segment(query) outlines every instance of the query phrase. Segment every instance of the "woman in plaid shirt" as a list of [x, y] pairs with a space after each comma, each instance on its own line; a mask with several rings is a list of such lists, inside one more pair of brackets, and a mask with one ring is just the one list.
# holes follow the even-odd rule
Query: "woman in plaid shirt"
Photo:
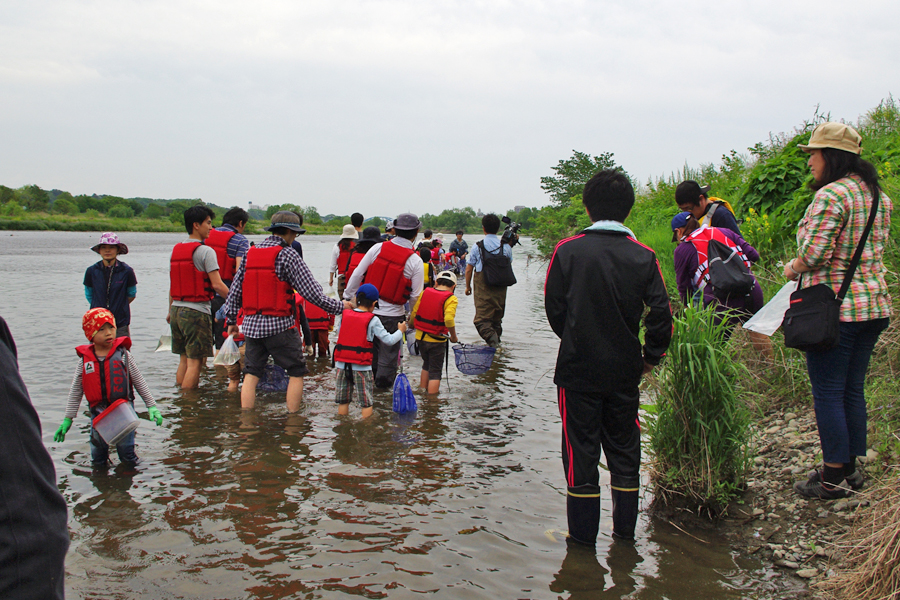
[[863, 477], [856, 468], [856, 457], [866, 454], [867, 413], [864, 392], [864, 381], [870, 357], [880, 334], [889, 324], [891, 302], [884, 276], [883, 251], [888, 238], [892, 206], [891, 200], [879, 189], [877, 170], [868, 162], [860, 158], [861, 138], [853, 128], [839, 123], [823, 123], [814, 130], [809, 144], [799, 146], [810, 155], [808, 163], [815, 181], [810, 185], [817, 193], [799, 224], [797, 238], [799, 249], [798, 256], [786, 262], [784, 273], [790, 280], [800, 279], [801, 289], [823, 283], [835, 290], [839, 289], [866, 225], [874, 199], [878, 198], [877, 215], [849, 289], [841, 305], [840, 343], [829, 351], [807, 352], [807, 366], [813, 392], [815, 412], [824, 461], [823, 472], [813, 471], [807, 481], [796, 482], [793, 489], [802, 496], [827, 499], [842, 497], [863, 486]]

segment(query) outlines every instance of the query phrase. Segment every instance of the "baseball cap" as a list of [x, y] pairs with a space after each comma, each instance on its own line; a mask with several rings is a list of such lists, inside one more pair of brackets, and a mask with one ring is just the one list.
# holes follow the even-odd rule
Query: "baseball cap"
[[360, 286], [357, 291], [356, 294], [357, 297], [362, 296], [371, 301], [377, 301], [379, 298], [379, 293], [377, 288], [372, 284], [367, 283]]
[[690, 212], [681, 212], [674, 216], [671, 222], [671, 227], [673, 232], [673, 236], [672, 241], [679, 241], [676, 239], [677, 235], [675, 232], [677, 229], [685, 226], [688, 220], [692, 216]]
[[695, 180], [687, 180], [680, 183], [677, 187], [675, 193], [676, 204], [681, 205], [689, 204], [693, 205], [698, 204], [699, 196], [708, 194], [711, 186], [700, 186]]
[[458, 281], [456, 274], [450, 271], [444, 271], [440, 272], [436, 277], [435, 280], [445, 279], [451, 281], [455, 287]]
[[855, 129], [845, 124], [832, 122], [825, 122], [817, 126], [812, 133], [809, 143], [805, 145], [797, 145], [800, 149], [806, 152], [816, 149], [832, 148], [859, 155], [861, 151], [862, 138]]

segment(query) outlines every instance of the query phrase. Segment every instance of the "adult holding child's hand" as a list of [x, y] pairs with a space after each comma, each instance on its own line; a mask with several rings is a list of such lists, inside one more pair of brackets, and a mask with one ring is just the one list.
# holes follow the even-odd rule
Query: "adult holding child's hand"
[[872, 352], [881, 332], [888, 326], [891, 304], [884, 275], [883, 252], [888, 239], [892, 202], [879, 188], [877, 170], [868, 162], [860, 158], [862, 137], [849, 125], [827, 122], [816, 127], [808, 144], [799, 147], [809, 154], [808, 164], [814, 179], [810, 187], [817, 192], [797, 228], [798, 255], [785, 261], [784, 276], [791, 280], [799, 279], [799, 290], [822, 284], [837, 292], [851, 268], [852, 258], [864, 236], [873, 206], [877, 208], [870, 232], [863, 245], [860, 259], [840, 307], [839, 342], [828, 350], [807, 351], [807, 367], [813, 393], [815, 412], [824, 461], [824, 470], [812, 472], [807, 480], [795, 483], [794, 489], [800, 496], [827, 499], [849, 496], [850, 490], [862, 488], [863, 478], [856, 468], [856, 457], [866, 454], [867, 417], [864, 390], [864, 380]]

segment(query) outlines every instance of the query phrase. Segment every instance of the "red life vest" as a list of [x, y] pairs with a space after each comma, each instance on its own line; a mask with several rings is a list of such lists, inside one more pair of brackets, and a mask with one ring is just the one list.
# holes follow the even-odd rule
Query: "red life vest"
[[718, 228], [706, 226], [700, 226], [702, 227], [692, 233], [684, 240], [691, 243], [697, 251], [698, 257], [698, 267], [691, 279], [694, 289], [700, 289], [702, 283], [704, 286], [709, 280], [708, 244], [712, 238], [732, 249], [737, 250], [738, 254], [750, 271], [752, 265], [743, 252], [739, 245], [723, 234]]
[[414, 321], [415, 329], [422, 332], [437, 336], [442, 336], [447, 335], [449, 331], [445, 324], [444, 313], [444, 306], [449, 297], [453, 295], [453, 291], [448, 290], [444, 291], [440, 291], [433, 288], [427, 288], [423, 292]]
[[173, 250], [170, 262], [170, 296], [175, 300], [189, 302], [209, 302], [216, 294], [212, 288], [208, 274], [200, 271], [195, 266], [193, 260], [193, 254], [201, 246], [202, 242], [177, 243]]
[[91, 408], [100, 407], [101, 410], [116, 400], [121, 399], [133, 400], [133, 393], [125, 359], [125, 350], [130, 349], [131, 345], [131, 339], [123, 336], [114, 340], [112, 347], [103, 361], [98, 360], [95, 354], [93, 343], [76, 347], [76, 353], [83, 359], [82, 382], [82, 388]]
[[367, 340], [367, 332], [369, 324], [374, 317], [374, 313], [345, 309], [342, 314], [342, 319], [338, 339], [333, 352], [333, 361], [363, 365], [371, 365], [373, 360], [373, 342]]
[[346, 282], [351, 278], [353, 273], [358, 266], [362, 259], [366, 254], [366, 252], [353, 252], [350, 256], [348, 261], [346, 265], [345, 273], [344, 273]]
[[339, 255], [337, 261], [338, 275], [345, 275], [345, 280], [350, 277], [345, 273], [347, 268], [348, 262], [357, 242], [351, 240], [346, 250], [342, 249], [339, 242]]
[[365, 283], [370, 283], [378, 289], [380, 298], [389, 303], [401, 305], [408, 301], [411, 295], [412, 287], [411, 279], [404, 276], [404, 268], [409, 257], [415, 253], [413, 249], [404, 247], [389, 241], [381, 244], [380, 252], [369, 266], [365, 276]]
[[229, 242], [236, 232], [230, 231], [223, 231], [212, 229], [204, 243], [215, 250], [221, 278], [227, 281], [233, 280], [236, 269], [236, 259], [228, 256], [227, 251], [227, 247]]
[[297, 294], [297, 297], [302, 306], [308, 322], [310, 330], [327, 330], [334, 322], [335, 316], [329, 313]]
[[272, 316], [289, 316], [294, 315], [293, 292], [291, 285], [279, 279], [276, 274], [275, 263], [279, 253], [286, 248], [281, 245], [261, 248], [253, 247], [248, 250], [245, 260], [246, 264], [242, 290], [242, 306], [246, 315], [262, 314]]

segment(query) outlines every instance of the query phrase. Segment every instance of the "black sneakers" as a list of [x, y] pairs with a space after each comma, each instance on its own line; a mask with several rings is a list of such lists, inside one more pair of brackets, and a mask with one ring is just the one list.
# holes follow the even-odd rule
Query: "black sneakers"
[[[852, 490], [857, 491], [863, 488], [864, 484], [864, 479], [862, 474], [858, 469], [844, 479]], [[821, 481], [821, 473], [817, 470], [809, 472], [808, 477], [810, 481]]]
[[845, 498], [849, 496], [851, 492], [851, 488], [846, 478], [835, 487], [824, 482], [821, 474], [817, 471], [810, 475], [809, 480], [796, 482], [793, 487], [794, 491], [800, 495], [809, 498], [814, 498], [827, 500]]

